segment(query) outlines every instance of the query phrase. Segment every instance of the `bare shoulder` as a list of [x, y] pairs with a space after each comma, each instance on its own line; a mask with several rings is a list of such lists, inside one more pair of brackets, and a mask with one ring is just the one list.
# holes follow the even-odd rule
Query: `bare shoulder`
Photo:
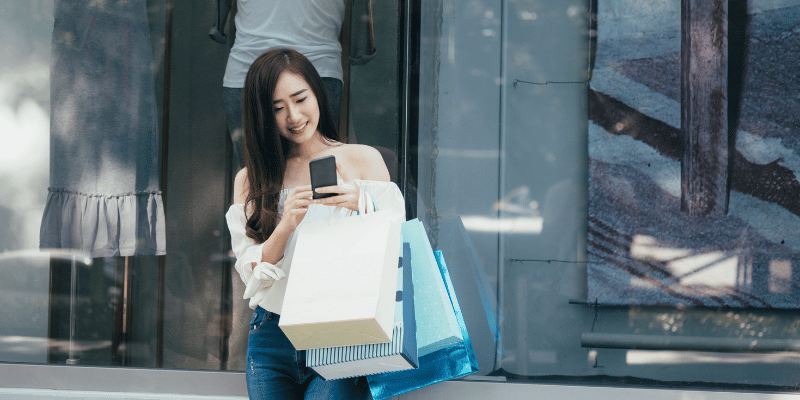
[[243, 167], [237, 174], [234, 181], [234, 203], [239, 204], [244, 204], [249, 193], [249, 185], [247, 175], [247, 169]]
[[366, 180], [389, 181], [390, 178], [388, 170], [382, 156], [378, 150], [371, 146], [358, 144], [346, 144], [341, 146], [340, 153], [344, 156], [345, 162], [348, 167], [358, 171], [357, 175], [359, 179]]

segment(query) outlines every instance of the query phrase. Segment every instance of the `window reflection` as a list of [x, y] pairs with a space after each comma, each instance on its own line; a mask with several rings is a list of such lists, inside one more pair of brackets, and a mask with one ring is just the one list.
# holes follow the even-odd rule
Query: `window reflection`
[[[589, 2], [589, 8], [575, 2], [501, 2], [475, 1], [464, 8], [443, 0], [426, 5], [422, 12], [420, 58], [420, 103], [418, 216], [430, 225], [432, 240], [447, 247], [450, 233], [441, 228], [445, 220], [461, 219], [477, 258], [497, 291], [500, 326], [500, 342], [492, 374], [525, 381], [546, 381], [554, 376], [593, 381], [626, 382], [631, 378], [673, 382], [699, 381], [708, 384], [769, 385], [786, 388], [792, 385], [791, 343], [752, 355], [735, 340], [758, 339], [762, 345], [790, 337], [797, 318], [796, 311], [637, 307], [587, 305], [587, 243], [594, 247], [592, 257], [612, 257], [615, 249], [687, 285], [759, 286], [774, 299], [789, 298], [795, 285], [792, 256], [767, 257], [761, 250], [741, 251], [724, 247], [712, 248], [655, 237], [652, 225], [626, 236], [594, 220], [587, 221], [587, 135], [594, 148], [592, 169], [627, 162], [652, 182], [654, 187], [637, 194], [642, 200], [656, 191], [680, 195], [680, 163], [641, 144], [642, 124], [653, 122], [627, 113], [601, 125], [587, 112], [588, 66], [592, 65], [592, 83], [612, 91], [626, 102], [639, 101], [643, 114], [680, 127], [680, 113], [673, 107], [679, 86], [662, 85], [667, 77], [657, 73], [644, 83], [631, 64], [651, 72], [655, 63], [663, 70], [675, 71], [674, 57], [650, 58], [655, 51], [677, 54], [671, 29], [680, 26], [679, 8], [672, 4], [644, 6], [634, 1]], [[770, 212], [754, 211], [759, 217], [736, 214], [771, 242], [792, 245], [794, 236], [776, 233], [779, 220], [794, 221], [796, 217], [786, 211], [770, 207]], [[731, 2], [735, 20], [745, 7], [754, 27], [772, 18], [795, 21], [794, 3]], [[591, 184], [611, 188], [607, 195], [638, 210], [631, 182], [611, 174]], [[589, 52], [602, 41], [615, 49], [627, 44], [637, 55], [620, 66]], [[746, 131], [737, 135], [737, 147], [762, 164], [770, 163]], [[688, 344], [678, 351], [638, 348], [640, 342], [680, 340]], [[624, 297], [628, 291], [654, 287], [654, 280], [633, 276], [627, 289], [607, 293]], [[766, 210], [752, 200], [731, 192], [731, 209]], [[778, 163], [787, 167], [793, 162], [785, 144], [773, 147], [786, 154]], [[600, 346], [594, 335], [609, 335], [615, 346]], [[596, 273], [592, 278], [599, 281], [615, 279], [613, 274]], [[704, 339], [728, 344], [703, 347]], [[653, 296], [653, 304], [666, 304], [666, 298]], [[793, 113], [782, 113], [781, 121], [788, 121]], [[707, 305], [717, 305], [713, 292]], [[757, 374], [746, 372], [763, 365]]]
[[[3, 6], [0, 29], [9, 36], [0, 73], [0, 219], [0, 249], [1, 301], [6, 307], [0, 317], [0, 362], [12, 362], [242, 370], [244, 362], [236, 348], [245, 346], [250, 309], [234, 313], [236, 292], [224, 214], [229, 202], [235, 164], [220, 100], [225, 61], [236, 32], [230, 23], [226, 30], [230, 42], [214, 43], [206, 34], [214, 19], [213, 3], [202, 7], [166, 0], [79, 2], [14, 0]], [[349, 43], [357, 53], [369, 44], [371, 53], [345, 66], [345, 116], [342, 126], [356, 142], [379, 147], [391, 165], [393, 179], [399, 180], [400, 95], [401, 3], [390, 2], [374, 9], [374, 38], [368, 43]], [[163, 204], [151, 201], [112, 205], [102, 193], [115, 199], [144, 194], [163, 197]], [[133, 212], [134, 231], [110, 220], [127, 210]], [[52, 247], [83, 249], [77, 262]], [[71, 221], [55, 212], [80, 202]], [[47, 201], [48, 188], [53, 196], [66, 194], [62, 202]], [[78, 217], [87, 209], [107, 219]], [[61, 187], [65, 176], [81, 187]], [[46, 224], [45, 241], [40, 240], [44, 209]], [[96, 138], [95, 147], [86, 151], [89, 136]], [[235, 313], [245, 321], [232, 321]], [[98, 227], [86, 234], [85, 227]]]

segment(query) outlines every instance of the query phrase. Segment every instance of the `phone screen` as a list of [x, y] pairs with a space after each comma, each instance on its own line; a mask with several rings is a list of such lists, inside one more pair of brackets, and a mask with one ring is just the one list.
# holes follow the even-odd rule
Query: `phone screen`
[[[319, 187], [332, 186], [337, 185], [336, 166], [335, 157], [332, 155], [313, 160], [309, 163], [312, 191]], [[336, 194], [330, 193], [321, 193], [319, 194], [314, 191], [312, 197], [314, 199], [324, 198], [333, 196]]]

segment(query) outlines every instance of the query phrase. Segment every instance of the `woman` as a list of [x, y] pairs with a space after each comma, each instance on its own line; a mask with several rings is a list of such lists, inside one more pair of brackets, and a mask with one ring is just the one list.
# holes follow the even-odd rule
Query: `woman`
[[[389, 173], [378, 151], [368, 146], [344, 144], [337, 134], [320, 77], [307, 59], [297, 52], [289, 49], [275, 49], [265, 53], [254, 61], [245, 80], [243, 110], [245, 168], [236, 175], [234, 190], [234, 202], [226, 216], [231, 234], [234, 253], [237, 257], [236, 268], [246, 286], [244, 298], [250, 298], [250, 307], [256, 309], [250, 327], [246, 371], [250, 399], [271, 398], [340, 399], [369, 398], [365, 378], [325, 381], [312, 370], [305, 367], [305, 352], [295, 350], [278, 326], [287, 276], [283, 263], [283, 255], [290, 246], [293, 234], [301, 223], [313, 219], [345, 217], [354, 214], [358, 209], [360, 198], [378, 209], [389, 209], [404, 217], [404, 203], [398, 187], [389, 181]], [[317, 189], [318, 193], [335, 193], [335, 196], [313, 200], [310, 182], [309, 161], [328, 155], [335, 155], [340, 185]]]

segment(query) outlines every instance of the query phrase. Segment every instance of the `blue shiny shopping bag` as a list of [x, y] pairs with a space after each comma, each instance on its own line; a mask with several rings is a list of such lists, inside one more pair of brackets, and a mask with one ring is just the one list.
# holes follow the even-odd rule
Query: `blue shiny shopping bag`
[[[412, 370], [394, 372], [367, 377], [371, 393], [374, 400], [383, 400], [423, 387], [447, 380], [461, 377], [478, 372], [478, 364], [454, 290], [443, 255], [440, 251], [434, 251], [433, 253], [439, 272], [439, 277], [444, 285], [449, 301], [449, 305], [455, 314], [462, 340], [419, 357], [419, 368]], [[417, 313], [417, 327], [426, 316]], [[414, 259], [412, 255], [412, 264]]]

